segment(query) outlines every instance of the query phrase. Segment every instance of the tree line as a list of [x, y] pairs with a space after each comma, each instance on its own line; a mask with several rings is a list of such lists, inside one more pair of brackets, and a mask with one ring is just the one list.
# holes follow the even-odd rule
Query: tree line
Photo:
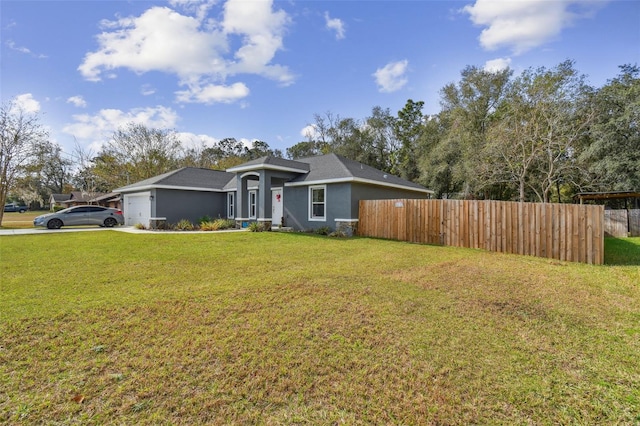
[[50, 194], [81, 190], [87, 192], [104, 192], [185, 166], [223, 169], [267, 155], [295, 159], [332, 152], [421, 184], [435, 191], [437, 197], [554, 202], [568, 202], [577, 191], [640, 190], [640, 68], [636, 65], [622, 65], [618, 75], [599, 88], [591, 87], [569, 60], [551, 68], [529, 68], [516, 75], [512, 69], [490, 72], [472, 65], [462, 70], [459, 81], [448, 84], [440, 90], [440, 112], [431, 116], [423, 114], [424, 102], [410, 99], [395, 115], [387, 108], [374, 105], [369, 116], [362, 119], [342, 117], [332, 112], [315, 115], [306, 139], [282, 151], [270, 148], [267, 142], [255, 140], [248, 146], [233, 138], [225, 138], [212, 145], [185, 148], [174, 130], [150, 128], [141, 124], [130, 123], [116, 131], [97, 153], [85, 151], [77, 145], [71, 159], [64, 155], [60, 147], [48, 139], [48, 135], [36, 116], [17, 109], [12, 101], [0, 109], [1, 154], [0, 159], [0, 201], [19, 199], [25, 202], [44, 203]]
[[315, 116], [314, 130], [307, 140], [285, 150], [290, 158], [334, 152], [421, 184], [435, 191], [438, 197], [551, 202], [569, 202], [577, 191], [639, 190], [640, 186], [640, 69], [634, 65], [621, 65], [619, 74], [597, 89], [588, 85], [585, 77], [577, 72], [572, 61], [566, 61], [550, 69], [544, 68], [528, 69], [517, 75], [510, 69], [494, 73], [472, 66], [463, 69], [459, 82], [447, 84], [440, 92], [441, 111], [434, 115], [422, 115], [423, 102], [410, 100], [395, 116], [387, 109], [374, 106], [370, 116], [360, 120], [339, 117], [330, 113]]

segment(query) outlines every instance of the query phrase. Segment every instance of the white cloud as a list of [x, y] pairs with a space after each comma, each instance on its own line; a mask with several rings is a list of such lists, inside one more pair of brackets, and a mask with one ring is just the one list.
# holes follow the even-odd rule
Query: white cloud
[[330, 18], [329, 13], [326, 11], [324, 15], [327, 29], [335, 31], [336, 35], [336, 39], [340, 40], [345, 38], [345, 26], [342, 20], [335, 18]]
[[113, 22], [103, 22], [103, 29], [114, 31], [105, 31], [96, 37], [101, 49], [86, 54], [83, 62], [78, 69], [87, 80], [99, 82], [103, 71], [126, 67], [137, 73], [144, 73], [150, 71], [161, 71], [175, 74], [184, 79], [208, 73], [224, 71], [219, 54], [227, 48], [223, 35], [218, 31], [205, 32], [200, 30], [200, 22], [192, 17], [182, 15], [166, 7], [152, 7], [138, 17], [123, 18]]
[[316, 139], [319, 135], [316, 126], [312, 124], [306, 126], [300, 131], [300, 135], [309, 140]]
[[511, 58], [497, 58], [492, 60], [487, 61], [484, 66], [484, 70], [490, 72], [498, 72], [508, 68], [511, 63]]
[[291, 20], [284, 11], [272, 11], [272, 0], [260, 1], [228, 0], [224, 7], [224, 20], [222, 25], [227, 36], [239, 36], [242, 40], [242, 46], [233, 54], [236, 60], [229, 64], [228, 72], [232, 75], [239, 73], [258, 74], [278, 81], [284, 85], [293, 83], [293, 77], [285, 66], [270, 64], [277, 51], [283, 48], [283, 39], [286, 27]]
[[246, 148], [251, 149], [254, 141], [259, 140], [257, 139], [239, 138], [238, 141], [239, 142]]
[[408, 81], [405, 75], [408, 67], [408, 60], [403, 60], [401, 61], [393, 62], [389, 63], [383, 67], [376, 70], [376, 72], [372, 75], [374, 76], [380, 92], [387, 93], [394, 92], [401, 89]]
[[23, 46], [19, 46], [12, 40], [7, 40], [5, 43], [10, 49], [21, 53], [27, 54], [33, 57], [41, 59], [47, 58], [47, 56], [42, 54], [36, 54], [32, 52], [29, 48]]
[[192, 133], [186, 132], [178, 132], [177, 137], [180, 141], [183, 147], [188, 148], [195, 148], [210, 147], [215, 145], [219, 140], [208, 135], [197, 135]]
[[[167, 7], [152, 7], [139, 16], [103, 22], [104, 32], [97, 36], [99, 47], [96, 51], [87, 53], [78, 70], [88, 80], [97, 82], [117, 69], [124, 68], [140, 74], [152, 71], [159, 71], [176, 75], [180, 86], [185, 86], [188, 90], [177, 92], [183, 100], [209, 103], [218, 101], [212, 94], [212, 88], [231, 87], [237, 91], [240, 86], [247, 87], [244, 83], [227, 84], [227, 78], [243, 74], [258, 75], [274, 80], [284, 85], [292, 84], [294, 77], [285, 66], [271, 63], [276, 53], [283, 48], [283, 39], [286, 27], [290, 20], [284, 10], [273, 11], [273, 0], [259, 1], [229, 0], [224, 4], [221, 22], [208, 17], [212, 2], [187, 2], [175, 0], [171, 3], [193, 13], [184, 15]], [[235, 97], [224, 91], [218, 91], [222, 96], [219, 101], [228, 102]], [[208, 93], [197, 94], [198, 89]], [[232, 46], [239, 46], [235, 51]], [[243, 93], [248, 96], [248, 89]]]
[[156, 93], [156, 89], [150, 85], [148, 84], [144, 84], [141, 88], [140, 93], [144, 96], [148, 96], [152, 95]]
[[13, 40], [7, 40], [5, 43], [10, 49], [21, 53], [30, 54], [32, 53], [31, 50], [25, 47], [21, 46], [17, 46]]
[[66, 125], [62, 129], [64, 133], [74, 136], [81, 144], [90, 146], [93, 150], [98, 151], [111, 137], [117, 129], [131, 122], [145, 125], [149, 127], [160, 128], [166, 129], [175, 127], [179, 118], [176, 112], [169, 108], [161, 106], [141, 108], [133, 109], [127, 112], [116, 109], [105, 109], [101, 110], [96, 114], [83, 114], [73, 115], [74, 122]]
[[82, 96], [78, 95], [79, 96], [75, 96], [68, 98], [66, 102], [74, 105], [77, 107], [83, 108], [87, 106], [87, 102], [84, 100]]
[[481, 46], [488, 50], [494, 50], [504, 47], [511, 49], [516, 54], [521, 54], [533, 48], [543, 45], [559, 35], [564, 28], [573, 24], [577, 19], [592, 15], [595, 10], [603, 5], [606, 1], [580, 0], [521, 0], [517, 1], [509, 0], [476, 0], [475, 4], [466, 6], [461, 10], [469, 15], [474, 24], [485, 27], [479, 38]]
[[22, 94], [15, 97], [13, 101], [13, 106], [18, 109], [25, 113], [36, 113], [40, 111], [40, 103], [34, 99], [31, 93]]
[[249, 92], [249, 88], [243, 83], [235, 83], [229, 86], [211, 84], [204, 87], [195, 86], [189, 88], [189, 90], [175, 92], [178, 102], [191, 103], [199, 103], [210, 104], [218, 102], [219, 103], [230, 103], [248, 96]]
[[217, 3], [217, 0], [169, 0], [168, 2], [171, 6], [182, 9], [191, 13], [195, 13], [198, 18], [201, 19], [205, 17], [210, 9]]

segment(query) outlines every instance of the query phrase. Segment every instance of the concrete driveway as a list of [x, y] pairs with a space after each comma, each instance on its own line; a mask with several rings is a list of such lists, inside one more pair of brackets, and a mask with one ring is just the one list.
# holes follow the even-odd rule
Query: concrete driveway
[[7, 235], [30, 235], [37, 234], [58, 233], [81, 232], [89, 232], [113, 230], [122, 232], [139, 233], [146, 232], [143, 230], [139, 230], [132, 227], [123, 227], [103, 228], [94, 226], [92, 227], [69, 227], [56, 230], [52, 230], [45, 228], [8, 229], [0, 229], [0, 236]]
[[0, 229], [0, 236], [9, 235], [26, 235], [43, 234], [58, 233], [107, 231], [111, 230], [115, 231], [139, 234], [144, 233], [160, 235], [167, 234], [181, 234], [186, 235], [198, 233], [206, 233], [210, 234], [230, 232], [248, 232], [248, 228], [238, 229], [229, 229], [217, 231], [165, 231], [143, 230], [138, 229], [132, 226], [118, 226], [110, 228], [96, 227], [97, 226], [85, 227], [80, 226], [78, 227], [66, 227], [56, 230], [52, 230], [45, 228], [8, 229]]

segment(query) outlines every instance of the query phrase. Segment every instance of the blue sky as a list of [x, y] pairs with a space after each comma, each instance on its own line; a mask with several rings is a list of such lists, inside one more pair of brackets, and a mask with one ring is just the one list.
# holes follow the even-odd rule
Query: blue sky
[[0, 85], [2, 102], [12, 99], [28, 111], [38, 111], [53, 140], [71, 155], [76, 145], [96, 153], [118, 127], [132, 121], [153, 127], [175, 129], [186, 147], [230, 137], [245, 141], [260, 139], [281, 150], [303, 141], [315, 114], [331, 114], [363, 120], [375, 105], [390, 109], [395, 114], [409, 99], [425, 101], [425, 114], [439, 112], [439, 91], [445, 84], [458, 81], [462, 69], [468, 65], [498, 69], [508, 65], [517, 73], [529, 67], [552, 67], [569, 58], [592, 85], [599, 87], [618, 74], [618, 65], [640, 62], [640, 1], [502, 0], [450, 1], [255, 1], [251, 0], [203, 1], [51, 1], [1, 0], [0, 4], [1, 46]]

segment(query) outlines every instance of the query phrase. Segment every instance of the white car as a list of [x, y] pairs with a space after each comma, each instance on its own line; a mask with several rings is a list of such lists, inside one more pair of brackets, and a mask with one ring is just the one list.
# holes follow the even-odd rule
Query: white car
[[80, 205], [61, 210], [57, 212], [39, 216], [34, 219], [34, 226], [41, 226], [50, 229], [58, 229], [64, 226], [87, 225], [97, 225], [103, 227], [111, 227], [124, 224], [124, 218], [121, 210], [99, 206], [91, 205]]

